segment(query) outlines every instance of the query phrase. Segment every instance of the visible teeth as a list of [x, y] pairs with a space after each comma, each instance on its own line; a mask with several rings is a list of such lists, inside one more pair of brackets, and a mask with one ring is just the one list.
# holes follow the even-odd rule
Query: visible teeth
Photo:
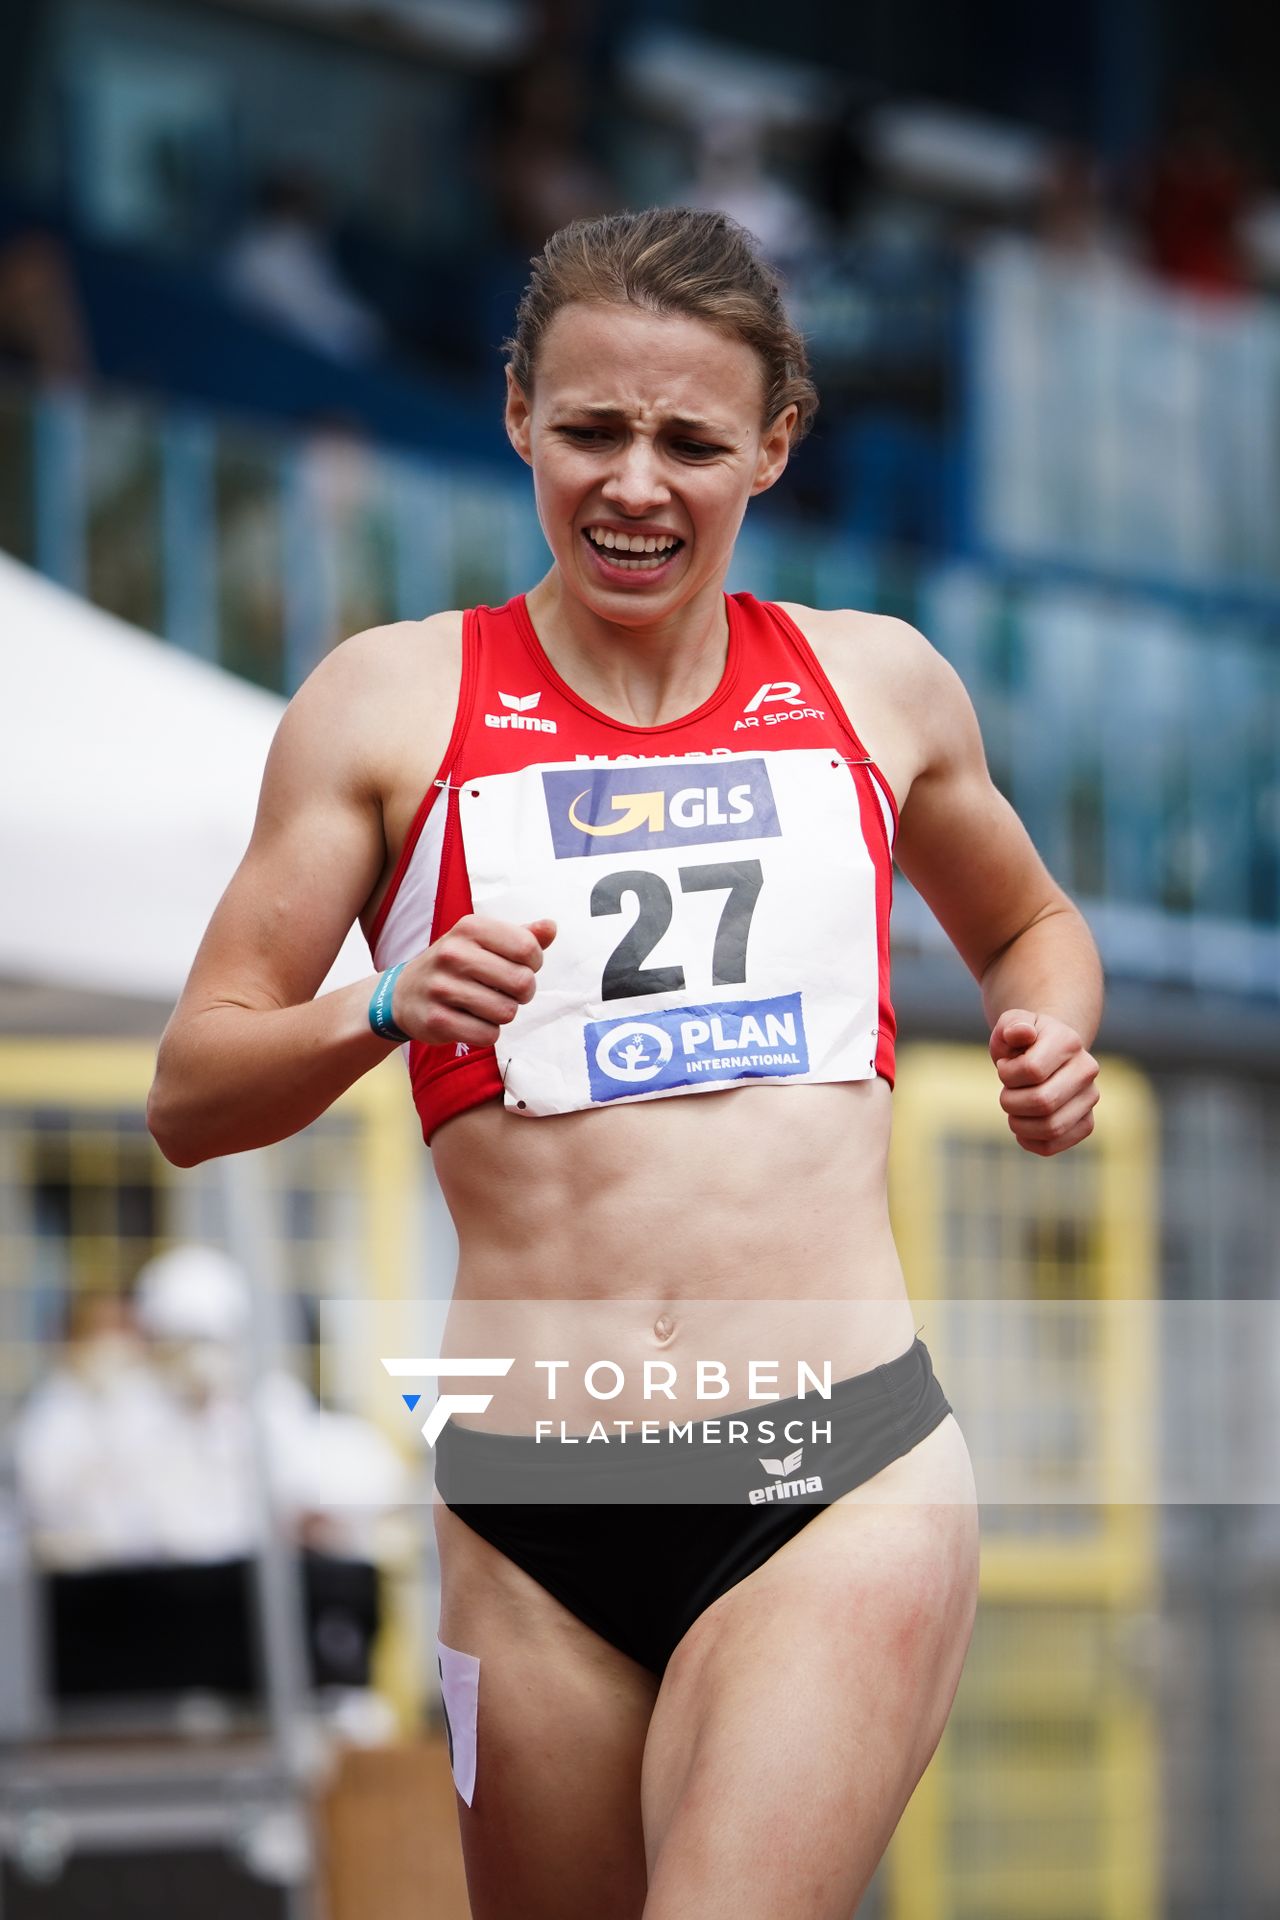
[[632, 535], [607, 529], [588, 528], [588, 536], [594, 544], [607, 550], [639, 554], [666, 553], [679, 543], [673, 535], [651, 536]]

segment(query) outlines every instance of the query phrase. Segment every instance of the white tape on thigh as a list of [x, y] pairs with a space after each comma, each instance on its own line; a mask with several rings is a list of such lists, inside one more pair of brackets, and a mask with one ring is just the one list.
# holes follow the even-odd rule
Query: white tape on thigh
[[437, 1638], [436, 1649], [453, 1778], [458, 1793], [468, 1806], [472, 1805], [475, 1783], [480, 1658], [450, 1648]]

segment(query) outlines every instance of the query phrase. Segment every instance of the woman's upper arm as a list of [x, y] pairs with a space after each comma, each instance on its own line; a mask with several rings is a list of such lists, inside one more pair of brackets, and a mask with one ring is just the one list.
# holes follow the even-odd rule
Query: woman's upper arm
[[902, 808], [894, 860], [934, 914], [976, 979], [980, 980], [993, 959], [1036, 919], [1062, 905], [1067, 896], [1050, 874], [1015, 811], [991, 781], [977, 717], [960, 676], [922, 636], [907, 629], [914, 637], [905, 651], [910, 705], [923, 742], [922, 761]]
[[209, 923], [173, 1019], [221, 1005], [263, 1009], [300, 1004], [314, 996], [381, 873], [385, 857], [381, 804], [367, 726], [370, 686], [381, 666], [377, 633], [357, 635], [325, 658], [291, 701], [280, 722], [267, 759], [251, 841]]

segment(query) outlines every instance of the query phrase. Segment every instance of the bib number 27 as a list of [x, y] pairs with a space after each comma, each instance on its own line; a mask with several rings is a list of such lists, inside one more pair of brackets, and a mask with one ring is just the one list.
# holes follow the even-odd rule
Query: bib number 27
[[[634, 895], [638, 907], [637, 918], [607, 960], [602, 977], [601, 998], [610, 1000], [684, 989], [684, 966], [647, 967], [642, 964], [672, 924], [673, 898], [668, 884], [658, 873], [636, 869], [607, 873], [594, 885], [589, 902], [593, 918], [622, 912], [624, 894]], [[678, 868], [681, 893], [728, 890], [716, 933], [712, 956], [712, 984], [719, 985], [740, 983], [746, 980], [746, 950], [752, 917], [762, 884], [761, 862], [756, 859]]]

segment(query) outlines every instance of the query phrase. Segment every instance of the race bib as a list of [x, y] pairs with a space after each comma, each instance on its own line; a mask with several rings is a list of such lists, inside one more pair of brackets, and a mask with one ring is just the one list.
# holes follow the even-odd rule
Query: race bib
[[807, 1082], [872, 1078], [879, 1006], [874, 873], [850, 769], [828, 747], [604, 764], [542, 764], [464, 782], [458, 801], [474, 911], [519, 924], [547, 916], [557, 921], [557, 938], [545, 953], [534, 998], [500, 1029], [496, 1052], [508, 1109], [543, 1116], [621, 1100], [650, 1099], [765, 1078]]

